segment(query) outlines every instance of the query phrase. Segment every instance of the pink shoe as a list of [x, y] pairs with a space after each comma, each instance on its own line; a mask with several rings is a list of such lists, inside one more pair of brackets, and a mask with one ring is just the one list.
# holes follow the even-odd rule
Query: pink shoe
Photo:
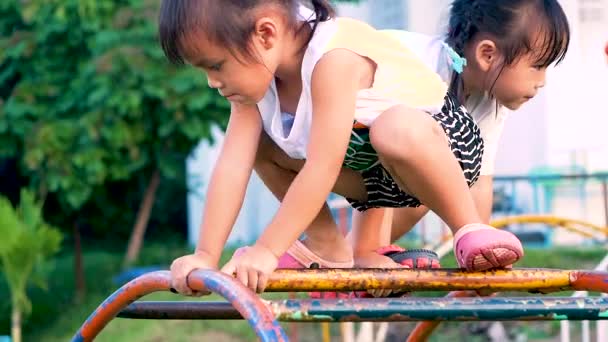
[[[440, 261], [438, 255], [432, 251], [424, 249], [415, 249], [407, 250], [401, 247], [394, 245], [390, 245], [377, 249], [376, 253], [386, 256], [390, 258], [397, 263], [412, 269], [423, 269], [440, 268]], [[354, 291], [354, 296], [358, 298], [374, 298], [374, 296], [366, 291]], [[404, 297], [409, 295], [409, 292], [394, 292], [387, 296], [390, 297]]]
[[[324, 259], [315, 254], [306, 247], [301, 241], [297, 240], [288, 250], [288, 251], [279, 258], [278, 269], [303, 269], [308, 268], [312, 269], [325, 268], [352, 268], [354, 264], [354, 261], [342, 262], [332, 262]], [[310, 292], [309, 297], [316, 299], [334, 299], [338, 298], [345, 299], [350, 297], [351, 293], [331, 292]]]
[[521, 259], [524, 254], [522, 245], [518, 238], [513, 234], [507, 231], [500, 230], [484, 224], [470, 224], [463, 227], [457, 231], [454, 237], [454, 252], [459, 266], [471, 271], [481, 271], [496, 268], [506, 268]]
[[375, 253], [389, 257], [397, 263], [412, 269], [421, 269], [440, 268], [440, 261], [438, 255], [433, 251], [425, 249], [411, 249], [407, 250], [399, 246], [393, 245], [378, 248]]

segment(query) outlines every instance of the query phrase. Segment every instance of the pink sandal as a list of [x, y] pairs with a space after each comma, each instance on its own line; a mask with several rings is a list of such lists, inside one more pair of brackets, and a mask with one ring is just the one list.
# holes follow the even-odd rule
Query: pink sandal
[[433, 251], [425, 249], [411, 249], [407, 250], [401, 247], [394, 245], [390, 245], [377, 249], [376, 253], [389, 257], [397, 263], [413, 269], [421, 269], [440, 268], [440, 263], [438, 255]]
[[[308, 268], [312, 269], [323, 268], [352, 268], [354, 264], [353, 260], [346, 262], [334, 262], [328, 261], [320, 257], [308, 249], [301, 241], [297, 240], [288, 250], [288, 251], [279, 258], [278, 269], [303, 269]], [[309, 297], [317, 299], [324, 299], [349, 298], [351, 294], [347, 293], [325, 292], [310, 292]]]
[[[390, 245], [377, 249], [376, 253], [386, 256], [390, 258], [397, 263], [412, 269], [423, 269], [440, 268], [440, 261], [438, 255], [433, 251], [425, 249], [413, 249], [407, 250], [401, 247], [394, 245]], [[374, 296], [366, 291], [357, 291], [353, 295], [358, 298], [374, 298]], [[409, 295], [409, 292], [394, 292], [387, 296], [390, 297], [403, 297]]]
[[507, 231], [500, 230], [484, 224], [468, 224], [458, 230], [454, 236], [454, 252], [459, 266], [471, 271], [482, 271], [495, 268], [506, 268], [521, 259], [524, 254], [522, 245], [518, 238], [513, 234]]

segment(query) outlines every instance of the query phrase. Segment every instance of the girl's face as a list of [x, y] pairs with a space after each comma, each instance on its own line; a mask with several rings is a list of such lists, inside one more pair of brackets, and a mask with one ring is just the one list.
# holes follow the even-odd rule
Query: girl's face
[[475, 62], [471, 64], [472, 72], [467, 79], [470, 87], [483, 92], [488, 92], [502, 105], [512, 110], [516, 110], [523, 104], [533, 98], [545, 84], [546, 66], [539, 64], [538, 59], [532, 51], [518, 58], [509, 65], [504, 65], [504, 57], [493, 40], [489, 39], [482, 39], [472, 46], [471, 52]]
[[248, 42], [249, 46], [240, 46], [231, 50], [219, 42], [209, 39], [205, 33], [200, 31], [195, 31], [182, 37], [184, 59], [194, 66], [202, 69], [206, 72], [209, 87], [217, 89], [219, 93], [230, 101], [246, 104], [256, 104], [264, 97], [271, 83], [283, 57], [282, 53], [285, 48], [285, 40], [289, 31], [289, 27], [285, 17], [284, 11], [270, 7], [264, 11], [260, 10]]
[[498, 68], [499, 75], [497, 79], [494, 77], [490, 78], [497, 80], [489, 89], [497, 100], [499, 104], [503, 105], [509, 109], [515, 110], [534, 97], [545, 84], [546, 70], [545, 66], [536, 65], [537, 62], [530, 53], [517, 60], [511, 65]]
[[192, 34], [187, 44], [183, 44], [186, 51], [183, 51], [184, 57], [190, 64], [205, 71], [209, 87], [217, 89], [220, 94], [231, 102], [236, 102], [246, 104], [255, 104], [261, 100], [270, 86], [276, 66], [274, 54], [257, 47], [255, 35], [252, 39], [253, 51], [258, 53], [255, 60], [238, 52], [233, 54], [230, 50], [209, 40], [202, 34]]

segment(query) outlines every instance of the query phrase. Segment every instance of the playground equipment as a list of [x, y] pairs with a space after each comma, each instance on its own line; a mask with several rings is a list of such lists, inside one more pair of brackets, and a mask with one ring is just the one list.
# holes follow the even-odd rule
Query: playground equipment
[[[390, 289], [402, 291], [456, 291], [443, 298], [362, 298], [327, 300], [295, 299], [264, 301], [233, 278], [216, 271], [200, 270], [193, 272], [188, 279], [191, 287], [197, 290], [207, 289], [222, 296], [228, 302], [158, 302], [134, 301], [150, 293], [170, 290], [170, 275], [168, 271], [151, 272], [135, 279], [123, 286], [102, 303], [77, 332], [72, 341], [91, 341], [115, 317], [138, 319], [247, 319], [261, 341], [288, 341], [287, 336], [278, 322], [358, 322], [421, 321], [406, 341], [425, 341], [441, 321], [562, 320], [562, 341], [567, 341], [567, 321], [580, 320], [588, 328], [584, 321], [596, 320], [600, 323], [608, 319], [608, 286], [608, 254], [594, 271], [575, 270], [523, 269], [471, 272], [453, 269], [423, 270], [395, 269], [348, 269], [278, 270], [270, 277], [267, 292], [354, 291], [373, 289]], [[493, 222], [494, 226], [502, 228], [514, 223], [537, 223], [564, 228], [603, 243], [608, 235], [608, 229], [581, 221], [548, 216], [531, 215], [510, 217]], [[520, 291], [543, 294], [570, 290], [579, 291], [572, 297], [476, 297], [478, 293], [494, 293], [502, 291]], [[451, 250], [452, 241], [446, 241], [439, 245], [426, 247], [436, 249], [440, 256]], [[598, 297], [587, 297], [588, 291], [604, 293]], [[324, 325], [324, 339], [329, 341], [327, 325]], [[386, 332], [387, 326], [381, 325], [380, 330]], [[360, 330], [372, 329], [368, 324]]]
[[[287, 336], [277, 321], [399, 321], [448, 320], [459, 321], [484, 320], [608, 320], [608, 299], [603, 297], [593, 298], [567, 298], [562, 297], [532, 298], [528, 297], [516, 298], [483, 297], [475, 298], [395, 298], [328, 300], [293, 300], [263, 301], [233, 278], [219, 272], [210, 270], [197, 270], [188, 277], [189, 285], [196, 290], [207, 289], [224, 297], [230, 303], [197, 303], [171, 302], [162, 304], [156, 303], [137, 303], [128, 307], [121, 316], [143, 318], [178, 318], [201, 319], [206, 318], [233, 319], [241, 317], [247, 319], [261, 341], [287, 341]], [[548, 293], [557, 291], [578, 290], [608, 293], [608, 272], [566, 270], [532, 269], [503, 270], [484, 272], [467, 272], [460, 270], [440, 270], [376, 269], [357, 270], [322, 269], [318, 270], [277, 270], [270, 278], [267, 291], [273, 292], [314, 291], [358, 291], [368, 289], [387, 289], [413, 291], [452, 291], [459, 290], [496, 292], [503, 291], [526, 291], [536, 293]], [[130, 304], [144, 295], [158, 291], [168, 291], [170, 287], [170, 276], [168, 271], [159, 271], [144, 275], [124, 285], [101, 304], [77, 332], [72, 341], [92, 341], [104, 326]]]
[[[608, 339], [608, 325], [602, 321], [598, 321], [596, 329], [596, 338], [598, 342], [607, 341]], [[561, 321], [560, 324], [560, 338], [561, 342], [570, 342], [570, 321]], [[585, 320], [582, 323], [582, 331], [581, 342], [590, 342], [590, 326], [589, 321]], [[595, 268], [596, 271], [604, 271], [608, 270], [608, 253], [602, 260]], [[588, 297], [588, 291], [577, 291], [571, 296], [574, 298]], [[601, 295], [604, 297], [608, 296], [604, 293]]]
[[[578, 220], [546, 215], [521, 215], [502, 218], [493, 221], [491, 225], [497, 228], [505, 228], [512, 224], [545, 224], [555, 229], [565, 229], [572, 232], [586, 237], [596, 242], [602, 243], [606, 243], [608, 235], [608, 227], [601, 227], [588, 222]], [[429, 321], [418, 324], [407, 341], [416, 341], [426, 339], [440, 323], [439, 321]], [[452, 238], [438, 245], [430, 246], [425, 247], [436, 251], [440, 258], [450, 251], [453, 245]], [[563, 320], [561, 323], [561, 342], [569, 342], [569, 320]], [[606, 334], [606, 326], [604, 322], [598, 322], [598, 337], [597, 341], [604, 341], [603, 334]], [[450, 297], [469, 297], [478, 295], [474, 292], [467, 292], [460, 291], [449, 294]], [[595, 268], [596, 271], [606, 271], [608, 267], [608, 253], [600, 263]], [[583, 341], [588, 342], [589, 330], [589, 322], [583, 319]], [[578, 291], [573, 296], [574, 298], [585, 297], [588, 295], [588, 291]], [[386, 327], [380, 327], [380, 330], [386, 331]]]

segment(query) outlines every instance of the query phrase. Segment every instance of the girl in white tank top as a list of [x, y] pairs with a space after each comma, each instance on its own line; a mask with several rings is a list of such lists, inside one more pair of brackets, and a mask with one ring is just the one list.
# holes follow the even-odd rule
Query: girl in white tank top
[[[193, 294], [187, 283], [187, 276], [195, 268], [218, 268], [218, 261], [243, 199], [250, 174], [254, 169], [281, 202], [278, 212], [254, 245], [239, 249], [222, 270], [235, 276], [253, 291], [263, 291], [270, 273], [278, 267], [352, 267], [352, 251], [333, 220], [325, 201], [332, 191], [348, 198], [354, 207], [361, 211], [381, 207], [419, 206], [422, 202], [441, 216], [463, 244], [457, 244], [456, 252], [461, 266], [474, 270], [510, 265], [523, 255], [521, 244], [511, 233], [497, 230], [482, 223], [469, 191], [479, 174], [483, 144], [478, 128], [455, 97], [447, 94], [448, 85], [399, 40], [358, 21], [333, 17], [333, 10], [327, 1], [312, 0], [313, 10], [308, 12], [298, 1], [164, 0], [161, 7], [159, 31], [161, 44], [168, 58], [177, 63], [187, 63], [205, 71], [209, 85], [230, 101], [232, 108], [223, 147], [210, 182], [196, 253], [176, 259], [171, 266], [174, 287], [181, 293]], [[496, 250], [496, 258], [484, 261], [484, 252]], [[305, 231], [306, 239], [301, 242], [297, 239]]]

